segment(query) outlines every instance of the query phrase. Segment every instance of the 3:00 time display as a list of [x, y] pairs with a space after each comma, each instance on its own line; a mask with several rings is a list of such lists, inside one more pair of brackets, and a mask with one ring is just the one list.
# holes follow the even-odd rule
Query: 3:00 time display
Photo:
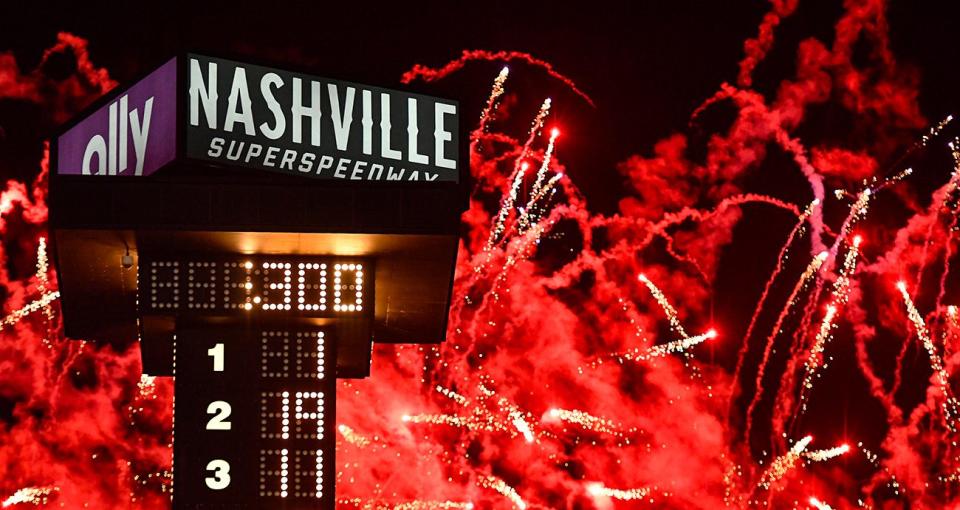
[[160, 258], [140, 259], [140, 304], [149, 312], [169, 314], [189, 313], [214, 315], [259, 312], [285, 312], [291, 314], [318, 316], [331, 316], [358, 315], [371, 310], [371, 303], [366, 299], [372, 289], [366, 285], [372, 264], [366, 260], [328, 257], [309, 257], [240, 256], [231, 259], [177, 258]]

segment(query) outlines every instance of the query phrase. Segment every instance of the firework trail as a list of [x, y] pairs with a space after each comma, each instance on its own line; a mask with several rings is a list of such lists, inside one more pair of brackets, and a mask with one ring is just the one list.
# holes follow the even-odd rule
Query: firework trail
[[531, 225], [539, 220], [539, 214], [536, 209], [537, 203], [542, 196], [544, 188], [543, 181], [549, 168], [559, 131], [555, 127], [551, 132], [547, 147], [540, 167], [538, 171], [530, 194], [530, 198], [521, 212], [518, 221], [519, 228], [521, 232], [527, 231]]
[[406, 84], [418, 79], [429, 81], [441, 79], [463, 68], [470, 61], [502, 61], [507, 62], [518, 60], [533, 66], [542, 68], [552, 77], [562, 82], [591, 106], [596, 106], [589, 96], [579, 89], [573, 80], [556, 71], [550, 63], [537, 58], [527, 53], [512, 51], [503, 51], [493, 52], [485, 50], [464, 50], [460, 58], [449, 62], [440, 68], [432, 68], [418, 64], [404, 74], [401, 78], [401, 82]]
[[486, 249], [488, 252], [504, 233], [505, 223], [515, 204], [526, 172], [529, 167], [529, 162], [525, 160], [534, 141], [542, 128], [549, 113], [552, 102], [548, 97], [542, 104], [531, 126], [527, 139], [515, 161], [514, 173], [511, 186], [502, 201], [496, 219], [488, 237]]
[[[771, 288], [783, 269], [783, 263], [787, 258], [788, 250], [798, 236], [802, 234], [806, 222], [815, 207], [820, 205], [819, 200], [813, 200], [801, 215], [797, 223], [788, 236], [777, 257], [776, 265], [772, 273], [766, 282], [743, 338], [741, 347], [737, 356], [737, 363], [734, 370], [733, 378], [733, 385], [738, 385], [739, 375], [743, 367], [743, 363], [749, 346], [749, 340], [762, 310], [768, 298]], [[819, 255], [814, 258], [814, 262], [819, 259]], [[788, 305], [793, 298], [792, 296], [788, 301]], [[818, 268], [822, 260], [817, 264]]]
[[[718, 333], [714, 330], [710, 330], [706, 333], [668, 342], [650, 347], [641, 348], [639, 347], [626, 351], [599, 358], [590, 363], [589, 367], [595, 369], [601, 366], [608, 359], [616, 360], [620, 364], [630, 361], [635, 362], [648, 362], [654, 359], [675, 353], [686, 353], [688, 349], [709, 340], [717, 337]], [[583, 369], [578, 369], [578, 373], [583, 374]]]
[[817, 510], [833, 510], [833, 507], [821, 501], [815, 497], [810, 497], [808, 501], [811, 506], [812, 507]]
[[[536, 175], [536, 178], [531, 192], [531, 196], [536, 196], [540, 191], [545, 177], [549, 167], [553, 152], [555, 148], [556, 140], [560, 133], [558, 129], [554, 128], [551, 132], [546, 151], [540, 167]], [[529, 203], [527, 209], [530, 208]]]
[[839, 446], [827, 449], [805, 452], [801, 456], [815, 462], [823, 462], [832, 459], [849, 452], [850, 448], [848, 444], [844, 444]]
[[491, 92], [486, 105], [482, 113], [481, 113], [477, 131], [481, 133], [486, 132], [487, 128], [487, 124], [490, 120], [500, 98], [505, 90], [504, 86], [509, 74], [509, 68], [505, 65], [501, 70], [494, 82]]
[[509, 191], [506, 195], [497, 215], [494, 226], [491, 230], [488, 239], [486, 249], [488, 250], [492, 249], [497, 240], [501, 237], [504, 231], [506, 219], [511, 212], [515, 203], [526, 172], [529, 166], [527, 162], [523, 161], [516, 172]]
[[957, 432], [956, 420], [960, 413], [960, 403], [952, 394], [949, 375], [945, 369], [943, 361], [931, 339], [924, 321], [909, 295], [907, 291], [905, 282], [901, 281], [896, 284], [908, 311], [908, 316], [915, 328], [916, 332], [928, 354], [931, 367], [944, 399], [943, 405], [945, 425], [953, 432]]
[[806, 436], [795, 443], [791, 449], [785, 454], [773, 460], [770, 465], [761, 476], [757, 486], [765, 490], [770, 490], [775, 483], [783, 479], [789, 472], [795, 468], [802, 457], [805, 450], [812, 440], [812, 436]]
[[38, 310], [48, 308], [53, 301], [59, 298], [59, 292], [56, 291], [44, 294], [39, 298], [31, 302], [25, 306], [9, 314], [0, 321], [0, 331], [18, 323], [26, 316]]
[[[800, 293], [807, 287], [813, 276], [817, 273], [828, 256], [828, 252], [824, 251], [814, 257], [800, 277], [787, 299], [786, 304], [781, 310], [767, 339], [757, 371], [754, 387], [755, 392], [745, 414], [744, 441], [749, 444], [754, 412], [762, 397], [764, 391], [763, 380], [775, 340], [781, 332], [784, 321], [795, 304]], [[744, 337], [744, 346], [748, 337]], [[738, 366], [743, 362], [738, 361]]]
[[644, 354], [646, 355], [637, 359], [647, 359], [666, 356], [668, 354], [673, 353], [686, 352], [689, 348], [699, 344], [707, 340], [716, 338], [718, 334], [715, 330], [710, 330], [703, 334], [685, 338], [669, 342], [652, 347]]
[[[954, 235], [958, 227], [958, 217], [955, 202], [954, 207], [950, 207], [946, 199], [942, 201], [942, 208], [948, 208], [952, 214], [949, 227], [946, 232], [946, 238], [943, 242], [944, 255], [938, 292], [934, 310], [938, 311], [942, 308], [943, 299], [946, 293], [947, 278], [950, 273], [950, 261], [952, 257]], [[960, 188], [960, 138], [956, 137], [948, 144], [954, 163], [954, 169], [946, 188], [948, 197], [957, 193]], [[928, 237], [925, 241], [924, 261], [926, 261], [926, 251], [930, 241], [929, 231]], [[923, 273], [922, 268], [918, 271], [918, 286]], [[950, 121], [953, 117], [949, 117], [943, 124]]]
[[689, 337], [678, 318], [677, 312], [660, 289], [644, 274], [640, 274], [637, 279], [646, 285], [649, 290], [663, 310], [668, 319], [671, 329], [684, 339]]
[[552, 98], [546, 98], [541, 105], [531, 125], [526, 142], [523, 147], [522, 154], [526, 154], [529, 150], [531, 145], [542, 129], [546, 119], [550, 112], [552, 104]]
[[800, 390], [800, 402], [801, 412], [806, 411], [810, 392], [813, 388], [814, 379], [818, 376], [818, 372], [826, 367], [825, 356], [824, 352], [828, 344], [833, 337], [833, 331], [836, 325], [835, 320], [838, 309], [847, 303], [850, 283], [850, 279], [855, 270], [861, 240], [861, 236], [855, 236], [853, 242], [848, 249], [841, 268], [840, 274], [835, 283], [830, 303], [827, 307], [819, 329], [805, 362], [805, 373]]
[[[860, 244], [862, 240], [861, 236], [856, 235], [849, 247], [840, 268], [840, 273], [835, 282], [819, 326], [813, 338], [813, 342], [805, 355], [801, 356], [805, 343], [805, 339], [821, 294], [826, 285], [825, 279], [820, 277], [823, 272], [817, 272], [814, 287], [798, 326], [794, 332], [792, 345], [786, 369], [782, 373], [773, 415], [773, 437], [785, 435], [788, 424], [796, 425], [798, 419], [808, 408], [810, 394], [814, 386], [815, 380], [826, 365], [825, 349], [833, 337], [837, 314], [841, 308], [849, 299], [850, 278], [855, 270]], [[840, 241], [847, 238], [844, 233], [849, 234], [853, 225], [866, 214], [866, 210], [871, 194], [868, 188], [858, 194], [858, 198], [845, 218], [831, 252], [836, 253]], [[799, 385], [799, 395], [795, 399], [793, 394], [795, 375], [798, 365], [802, 365], [803, 375]], [[825, 265], [832, 261], [828, 255]]]
[[532, 193], [527, 207], [524, 209], [524, 213], [529, 220], [535, 222], [539, 220], [541, 206], [540, 202], [549, 194], [551, 195], [555, 194], [557, 189], [556, 185], [565, 175], [561, 173], [557, 173], [544, 184], [534, 193]]
[[458, 416], [439, 414], [420, 414], [418, 415], [405, 415], [401, 418], [404, 423], [442, 425], [447, 425], [455, 427], [480, 429], [485, 428], [477, 425], [473, 422]]
[[601, 483], [592, 483], [588, 485], [587, 490], [592, 496], [599, 497], [606, 497], [624, 501], [637, 500], [641, 500], [647, 498], [651, 491], [647, 488], [627, 489], [627, 490], [607, 488]]
[[492, 476], [488, 476], [481, 479], [478, 483], [481, 487], [493, 489], [504, 496], [511, 501], [516, 508], [520, 510], [525, 510], [527, 505], [514, 488], [510, 486], [500, 479]]
[[843, 445], [825, 450], [805, 451], [812, 441], [812, 436], [806, 436], [795, 443], [787, 453], [773, 460], [770, 465], [762, 474], [757, 484], [758, 488], [769, 491], [785, 478], [788, 474], [797, 467], [801, 459], [806, 459], [815, 462], [824, 462], [847, 453], [850, 449], [848, 445]]
[[461, 395], [447, 388], [437, 386], [435, 390], [466, 409], [460, 411], [467, 414], [428, 414], [404, 415], [401, 419], [404, 423], [449, 426], [475, 432], [499, 432], [506, 433], [513, 437], [519, 435], [528, 443], [536, 442], [541, 434], [535, 431], [529, 421], [531, 416], [503, 397], [498, 397], [496, 392], [481, 383], [479, 387], [480, 396], [475, 403]]
[[607, 434], [615, 436], [621, 436], [622, 434], [618, 426], [607, 420], [594, 416], [582, 411], [576, 410], [550, 409], [545, 416], [545, 421], [559, 421], [576, 424], [586, 430], [603, 434]]
[[22, 504], [29, 504], [37, 506], [46, 505], [51, 494], [55, 493], [58, 490], [54, 487], [27, 487], [18, 490], [0, 504], [0, 507], [5, 508], [15, 505]]
[[[759, 317], [763, 309], [772, 286], [783, 269], [783, 263], [786, 259], [788, 251], [796, 237], [802, 233], [807, 220], [814, 208], [820, 206], [820, 200], [814, 199], [799, 217], [798, 221], [780, 250], [774, 270], [767, 280], [746, 330], [737, 357], [737, 362], [733, 372], [731, 384], [731, 391], [734, 395], [738, 394], [740, 376], [750, 345], [749, 340]], [[774, 339], [779, 332], [782, 322], [808, 278], [816, 272], [823, 263], [821, 256], [826, 252], [821, 252], [810, 263], [791, 294], [787, 300], [787, 304], [781, 311], [773, 331], [767, 340], [758, 370], [756, 388], [754, 396], [746, 411], [746, 424], [744, 436], [748, 442], [752, 425], [752, 414], [762, 393], [762, 380], [773, 344]], [[732, 398], [731, 405], [736, 400]]]
[[834, 303], [826, 306], [826, 311], [815, 339], [813, 346], [810, 351], [805, 364], [806, 371], [801, 388], [801, 400], [804, 411], [806, 408], [806, 401], [807, 395], [813, 388], [813, 380], [817, 373], [821, 368], [825, 368], [824, 355], [825, 348], [827, 343], [832, 336], [832, 330], [835, 325], [834, 321], [836, 316], [837, 307]]
[[340, 423], [337, 428], [339, 432], [347, 442], [361, 448], [368, 446], [371, 444], [370, 440], [360, 434], [356, 433], [353, 429], [348, 426]]

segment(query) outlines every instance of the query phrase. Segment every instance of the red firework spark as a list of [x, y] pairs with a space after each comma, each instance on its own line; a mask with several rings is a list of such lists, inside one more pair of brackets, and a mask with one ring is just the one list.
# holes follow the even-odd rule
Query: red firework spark
[[[950, 379], [960, 360], [955, 344], [960, 329], [948, 282], [955, 230], [958, 171], [923, 206], [909, 193], [910, 177], [893, 167], [891, 177], [879, 174], [896, 148], [910, 145], [901, 133], [927, 125], [917, 106], [917, 78], [899, 66], [889, 48], [883, 0], [848, 1], [831, 48], [812, 38], [799, 43], [796, 73], [769, 98], [751, 88], [753, 70], [771, 48], [778, 23], [796, 9], [796, 1], [776, 0], [754, 39], [747, 41], [737, 86], [726, 84], [693, 115], [725, 101], [738, 111], [729, 127], [709, 140], [705, 158], [690, 159], [687, 136], [676, 134], [656, 143], [653, 157], [633, 156], [619, 166], [630, 188], [615, 216], [594, 215], [553, 154], [552, 141], [540, 134], [551, 105], [544, 104], [529, 131], [498, 130], [498, 102], [510, 80], [502, 73], [472, 139], [471, 166], [478, 186], [466, 215], [447, 343], [437, 346], [376, 346], [371, 378], [339, 383], [338, 491], [342, 506], [362, 508], [585, 508], [656, 507], [940, 508], [959, 504], [955, 409]], [[0, 328], [0, 504], [88, 508], [163, 508], [169, 504], [170, 381], [141, 379], [136, 348], [120, 352], [60, 338], [54, 287], [41, 253], [39, 267], [22, 255], [42, 248], [46, 163], [32, 185], [9, 182], [0, 196], [0, 281], [9, 315]], [[744, 339], [714, 332], [708, 319], [715, 282], [725, 274], [724, 254], [737, 247], [736, 225], [778, 214], [797, 219], [794, 230], [765, 232], [777, 256]], [[21, 72], [11, 54], [0, 54], [0, 96], [41, 103], [59, 121], [114, 85], [105, 70], [93, 66], [82, 39], [63, 33], [44, 58], [61, 51], [75, 52], [79, 70], [67, 80], [50, 82], [41, 71]], [[813, 437], [807, 429], [841, 430], [836, 412], [806, 410], [829, 399], [831, 374], [846, 369], [867, 381], [864, 397], [878, 403], [886, 422], [863, 424], [870, 438]], [[811, 107], [832, 101], [854, 114], [872, 142], [856, 148], [804, 143], [796, 132]], [[804, 205], [746, 191], [742, 178], [765, 159], [773, 146], [789, 155], [811, 190]], [[403, 79], [441, 79], [473, 60], [517, 60], [543, 68], [589, 101], [573, 82], [536, 57], [514, 52], [469, 51], [436, 71], [417, 65]], [[911, 351], [923, 353], [925, 394], [911, 404], [901, 393]], [[735, 369], [693, 357], [706, 341], [738, 353]], [[872, 222], [871, 211], [885, 201], [906, 210], [904, 221]], [[867, 65], [853, 63], [853, 44], [860, 39], [872, 44]], [[834, 360], [845, 346], [856, 353], [850, 366]], [[901, 341], [890, 360], [880, 340]], [[845, 219], [832, 222], [825, 209], [846, 209]], [[934, 289], [921, 285], [925, 274], [937, 281]], [[930, 134], [920, 146], [944, 142]], [[862, 252], [854, 233], [864, 233]], [[826, 186], [845, 190], [831, 197]]]

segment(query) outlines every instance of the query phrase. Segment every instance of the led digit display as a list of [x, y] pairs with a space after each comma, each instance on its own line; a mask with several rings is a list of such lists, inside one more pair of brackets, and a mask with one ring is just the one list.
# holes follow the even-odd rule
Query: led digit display
[[[175, 346], [175, 389], [177, 397], [174, 410], [174, 510], [193, 509], [209, 505], [224, 509], [281, 509], [334, 508], [334, 488], [335, 354], [334, 343], [326, 330], [270, 328], [259, 330], [220, 328], [179, 329]], [[278, 266], [282, 276], [287, 267]], [[272, 289], [284, 293], [283, 286]]]
[[238, 314], [299, 315], [322, 317], [341, 317], [368, 315], [372, 312], [371, 262], [363, 259], [336, 257], [241, 256], [222, 258], [206, 258], [200, 256], [192, 258], [176, 257], [141, 258], [139, 273], [140, 306], [143, 312], [184, 315], [234, 315]]

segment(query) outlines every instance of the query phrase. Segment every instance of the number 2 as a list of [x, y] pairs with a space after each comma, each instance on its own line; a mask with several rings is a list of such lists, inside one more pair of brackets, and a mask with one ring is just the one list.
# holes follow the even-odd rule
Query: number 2
[[208, 488], [215, 490], [222, 490], [228, 487], [230, 483], [230, 466], [228, 462], [220, 459], [216, 459], [209, 462], [206, 467], [207, 471], [213, 471], [213, 477], [205, 477], [205, 482]]
[[213, 372], [224, 372], [224, 343], [218, 343], [213, 347], [207, 350], [208, 356], [213, 357]]
[[208, 422], [206, 429], [209, 430], [231, 430], [231, 423], [225, 420], [230, 416], [232, 410], [230, 404], [224, 401], [215, 401], [208, 404], [207, 413], [214, 415]]

